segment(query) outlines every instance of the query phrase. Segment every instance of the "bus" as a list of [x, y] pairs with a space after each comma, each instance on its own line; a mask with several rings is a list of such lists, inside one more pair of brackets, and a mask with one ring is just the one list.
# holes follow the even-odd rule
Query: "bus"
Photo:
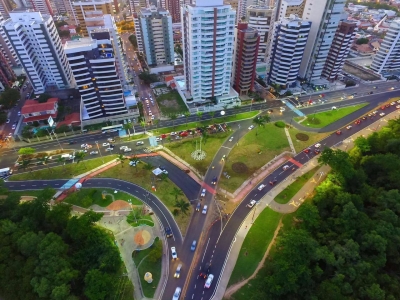
[[0, 169], [0, 178], [4, 178], [3, 179], [11, 175], [12, 175], [12, 169], [8, 168], [2, 168], [4, 169]]
[[104, 127], [102, 127], [102, 133], [106, 133], [119, 131], [123, 129], [123, 125], [121, 124], [117, 125], [110, 126]]

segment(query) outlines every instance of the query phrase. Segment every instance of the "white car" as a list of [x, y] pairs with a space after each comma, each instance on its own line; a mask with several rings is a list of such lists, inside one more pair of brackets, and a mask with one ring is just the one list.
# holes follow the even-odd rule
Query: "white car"
[[208, 206], [206, 205], [203, 206], [202, 214], [206, 214], [207, 212], [207, 210]]
[[263, 190], [265, 187], [264, 183], [263, 185], [262, 183], [258, 188], [259, 191]]
[[214, 275], [213, 274], [209, 274], [204, 286], [204, 288], [208, 288], [206, 289], [210, 288], [211, 285], [214, 278]]
[[177, 132], [171, 132], [170, 135], [173, 136], [177, 134]]
[[390, 105], [393, 106], [397, 103], [395, 102], [391, 102]]
[[98, 151], [92, 151], [88, 154], [93, 155], [97, 155], [98, 153]]
[[130, 152], [133, 150], [130, 148], [124, 148], [123, 150], [126, 154], [126, 152]]
[[142, 141], [138, 141], [136, 144], [137, 146], [140, 145], [144, 145], [144, 142]]
[[129, 147], [127, 146], [121, 146], [120, 149], [121, 150], [127, 149]]
[[81, 148], [86, 148], [88, 145], [89, 144], [81, 144]]
[[154, 115], [152, 115], [151, 118], [153, 121], [155, 119]]
[[232, 137], [234, 136], [230, 137], [228, 141], [231, 142], [233, 141], [234, 137]]
[[157, 143], [158, 142], [162, 140], [161, 138], [157, 137], [156, 138]]
[[107, 147], [111, 144], [109, 143], [103, 143], [102, 145], [103, 147]]
[[254, 125], [252, 125], [248, 127], [248, 130], [252, 130], [254, 127]]
[[171, 247], [171, 254], [173, 259], [177, 259], [178, 257], [176, 252], [176, 248], [175, 247]]
[[202, 189], [201, 195], [199, 196], [204, 197], [205, 197], [206, 191], [206, 189]]
[[318, 142], [316, 145], [315, 143], [315, 148], [320, 148], [321, 146], [320, 142], [319, 144]]
[[12, 130], [13, 130], [17, 127], [16, 126], [14, 123], [12, 126]]
[[10, 119], [7, 119], [6, 123], [8, 123], [6, 124], [10, 123]]
[[180, 278], [181, 268], [182, 268], [182, 264], [179, 264], [174, 275], [175, 278]]
[[383, 113], [378, 114], [382, 117], [386, 114], [384, 113]]
[[132, 161], [130, 161], [129, 164], [131, 166], [135, 166], [140, 162], [136, 161], [138, 162]]
[[288, 165], [284, 165], [283, 168], [284, 171], [290, 168], [289, 167]]
[[20, 110], [19, 112], [18, 110], [18, 116], [22, 115], [21, 114]]
[[172, 300], [178, 300], [180, 296], [181, 290], [181, 288], [179, 287], [177, 287], [174, 293]]
[[105, 151], [108, 152], [113, 151], [113, 148], [106, 148]]
[[107, 141], [110, 142], [115, 142], [115, 140], [111, 138], [108, 138]]
[[256, 200], [251, 200], [246, 206], [250, 208], [251, 208], [256, 204]]

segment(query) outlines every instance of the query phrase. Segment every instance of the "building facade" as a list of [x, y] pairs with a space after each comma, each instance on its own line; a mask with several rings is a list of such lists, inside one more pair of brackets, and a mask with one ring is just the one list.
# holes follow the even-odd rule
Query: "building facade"
[[371, 65], [371, 69], [376, 72], [380, 74], [385, 75], [389, 74], [394, 71], [400, 71], [400, 20], [397, 19], [392, 21], [383, 41], [380, 46], [379, 50], [375, 56]]
[[180, 23], [181, 19], [180, 18], [181, 14], [180, 13], [180, 0], [166, 0], [166, 8], [169, 12], [172, 18], [172, 23]]
[[25, 124], [33, 124], [33, 122], [45, 123], [51, 116], [54, 120], [57, 116], [58, 112], [58, 106], [59, 98], [50, 98], [44, 103], [40, 103], [36, 100], [32, 100], [30, 99], [26, 100], [21, 110], [21, 114], [24, 118], [23, 121]]
[[338, 75], [342, 70], [345, 60], [347, 57], [351, 46], [355, 38], [357, 30], [357, 24], [354, 22], [341, 21], [339, 25], [336, 32], [327, 58], [325, 64], [322, 74], [322, 76], [330, 81], [336, 80]]
[[91, 33], [91, 38], [83, 38], [78, 40], [65, 42], [64, 49], [73, 72], [76, 83], [80, 93], [83, 106], [82, 119], [93, 119], [127, 113], [121, 83], [117, 73], [114, 52], [109, 32], [105, 30], [102, 32], [99, 30]]
[[[9, 67], [16, 67], [20, 66], [20, 63], [17, 55], [8, 38], [1, 25], [0, 27], [0, 51], [3, 55], [6, 60]], [[0, 14], [0, 25], [4, 20], [2, 14]]]
[[17, 7], [13, 1], [11, 0], [0, 0], [0, 14], [2, 14], [5, 20], [9, 18], [9, 13], [14, 9]]
[[272, 45], [272, 49], [270, 65], [271, 65], [268, 75], [268, 83], [271, 84], [277, 85], [282, 89], [287, 89], [295, 85], [299, 72], [300, 66], [303, 56], [311, 27], [311, 22], [305, 21], [292, 14], [291, 16], [275, 23], [274, 35]]
[[290, 15], [296, 15], [301, 16], [303, 15], [305, 6], [306, 0], [277, 0], [278, 20], [282, 19], [286, 17], [290, 17]]
[[228, 5], [224, 5], [222, 0], [213, 1], [213, 7], [208, 0], [196, 0], [196, 6], [190, 5], [184, 5], [182, 11], [183, 47], [185, 83], [187, 91], [194, 101], [212, 101], [219, 103], [237, 99], [237, 93], [230, 87], [232, 64], [232, 56], [234, 44], [234, 32], [236, 12]]
[[29, 1], [29, 8], [34, 9], [32, 10], [40, 12], [43, 14], [54, 15], [52, 6], [50, 2], [50, 0], [26, 0], [28, 4]]
[[2, 23], [1, 25], [18, 57], [21, 64], [25, 70], [36, 94], [41, 94], [47, 89], [60, 89], [69, 88], [74, 86], [74, 82], [71, 69], [69, 65], [65, 54], [62, 48], [60, 37], [57, 33], [52, 17], [49, 15], [43, 15], [39, 12], [26, 11], [24, 12], [14, 12], [10, 13], [10, 19]]
[[133, 20], [135, 29], [135, 33], [139, 52], [142, 53], [144, 52], [144, 49], [142, 35], [140, 22], [139, 15], [137, 12], [134, 12], [133, 15]]
[[158, 8], [154, 6], [150, 6], [148, 9], [142, 9], [138, 14], [143, 48], [148, 66], [153, 66], [166, 64], [170, 64], [174, 62], [174, 46], [173, 41], [172, 18], [168, 11], [162, 8]]
[[234, 60], [232, 72], [232, 86], [240, 96], [245, 95], [254, 90], [254, 82], [256, 78], [256, 69], [257, 57], [260, 40], [260, 36], [256, 30], [248, 26], [248, 23], [238, 23], [235, 34]]

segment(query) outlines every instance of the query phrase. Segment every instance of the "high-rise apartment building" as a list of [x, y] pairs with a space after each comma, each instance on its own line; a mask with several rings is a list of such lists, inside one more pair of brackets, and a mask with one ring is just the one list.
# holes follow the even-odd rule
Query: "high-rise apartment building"
[[52, 6], [50, 2], [50, 0], [26, 0], [29, 8], [30, 8], [35, 11], [42, 12], [40, 13], [45, 14], [54, 15]]
[[114, 15], [114, 4], [113, 0], [82, 0], [76, 1], [70, 0], [73, 1], [72, 5], [74, 12], [74, 16], [77, 22], [81, 28], [81, 34], [84, 36], [88, 36], [88, 33], [85, 19], [92, 16], [95, 12], [105, 14]]
[[271, 32], [273, 24], [273, 19], [274, 7], [265, 6], [251, 5], [246, 10], [247, 14], [246, 21], [248, 22], [249, 26], [255, 29], [259, 32], [260, 38], [260, 43], [257, 62], [262, 63], [266, 62], [267, 48], [268, 37]]
[[286, 17], [290, 17], [290, 15], [298, 15], [300, 18], [303, 14], [306, 1], [307, 0], [277, 0], [277, 14], [278, 20], [282, 19]]
[[325, 64], [322, 74], [322, 76], [330, 81], [336, 80], [338, 73], [342, 70], [345, 60], [347, 57], [351, 46], [355, 38], [357, 27], [356, 23], [354, 22], [341, 21], [337, 30], [334, 38], [327, 58]]
[[293, 14], [289, 17], [281, 20], [275, 23], [274, 35], [272, 45], [271, 61], [270, 62], [271, 66], [268, 75], [268, 83], [279, 85], [282, 89], [286, 89], [294, 85], [297, 79], [301, 62], [302, 61], [304, 52], [311, 27], [311, 22], [304, 21]]
[[[48, 0], [50, 4], [54, 14], [68, 14], [66, 15], [70, 16], [70, 21], [72, 20], [73, 22], [74, 18], [74, 15], [72, 11], [72, 7], [71, 2], [70, 0]], [[31, 1], [33, 0], [29, 0], [27, 1]], [[35, 1], [39, 1], [41, 0], [37, 0]]]
[[318, 81], [321, 77], [324, 66], [339, 23], [340, 23], [346, 0], [306, 0], [303, 15], [303, 20], [308, 21], [312, 23], [308, 41], [306, 47], [304, 57], [300, 69], [300, 77], [305, 79], [311, 83], [318, 83]]
[[0, 92], [1, 90], [7, 87], [11, 87], [13, 83], [16, 79], [16, 76], [14, 72], [8, 62], [7, 59], [1, 51], [0, 53]]
[[[135, 29], [135, 33], [139, 52], [142, 53], [144, 52], [144, 48], [143, 44], [141, 28], [139, 16], [139, 14], [138, 12], [134, 12], [133, 15], [133, 20]], [[137, 6], [136, 9], [138, 8]], [[138, 11], [140, 11], [139, 9]]]
[[9, 18], [9, 14], [12, 10], [16, 8], [16, 7], [15, 3], [11, 0], [0, 0], [0, 14], [2, 14], [5, 20]]
[[120, 39], [115, 22], [114, 17], [110, 15], [104, 15], [102, 14], [98, 16], [94, 16], [91, 18], [86, 18], [86, 22], [89, 35], [97, 30], [104, 31], [109, 31], [110, 41], [113, 47], [113, 50], [115, 61], [117, 73], [119, 77], [122, 84], [124, 85], [128, 83], [127, 79], [128, 77], [128, 71], [125, 60], [123, 57], [123, 53], [122, 48], [120, 43]]
[[386, 34], [377, 54], [375, 56], [371, 65], [371, 69], [376, 72], [380, 74], [386, 75], [396, 71], [400, 70], [400, 19], [396, 19], [391, 22], [389, 29]]
[[168, 11], [162, 8], [158, 8], [154, 6], [150, 6], [149, 8], [140, 10], [138, 14], [143, 45], [143, 49], [145, 54], [147, 63], [149, 66], [153, 66], [166, 64], [170, 64], [174, 62], [174, 47], [173, 42], [172, 19]]
[[[239, 0], [224, 0], [224, 4], [226, 5], [230, 5], [232, 9], [236, 11], [237, 13], [236, 17], [237, 19], [239, 15], [238, 12]], [[237, 24], [237, 21], [236, 22]]]
[[[7, 36], [2, 27], [0, 26], [0, 51], [3, 55], [5, 60], [6, 60], [7, 64], [10, 68], [19, 66], [20, 64], [18, 57]], [[2, 14], [0, 12], [0, 24], [4, 21]]]
[[232, 87], [241, 95], [247, 95], [249, 92], [254, 90], [254, 83], [256, 76], [256, 68], [258, 48], [260, 41], [260, 37], [256, 29], [249, 27], [247, 23], [238, 23], [235, 32], [235, 36], [234, 59], [232, 74]]
[[180, 15], [180, 0], [166, 0], [166, 8], [169, 12], [171, 15], [173, 24], [174, 23], [180, 23], [181, 20]]
[[234, 31], [236, 12], [228, 5], [224, 5], [222, 0], [206, 1], [208, 0], [196, 0], [196, 6], [190, 5], [184, 5], [182, 8], [182, 17], [184, 69], [186, 85], [186, 89], [193, 99], [193, 101], [214, 101], [218, 103], [236, 101], [237, 97], [237, 93], [230, 87], [232, 63], [232, 56], [234, 44]]
[[82, 114], [82, 119], [91, 119], [127, 113], [121, 83], [117, 73], [113, 48], [108, 30], [101, 31], [100, 29], [90, 33], [91, 38], [84, 38], [73, 41], [67, 41], [64, 46], [64, 50], [67, 56], [78, 88], [81, 95], [81, 99], [84, 107]]
[[62, 47], [60, 38], [55, 27], [52, 17], [49, 15], [43, 15], [39, 12], [25, 11], [19, 12], [10, 12], [10, 19], [1, 24], [1, 25], [18, 57], [22, 66], [23, 66], [36, 94], [42, 94], [47, 88], [60, 89], [69, 88], [74, 86], [72, 72]]

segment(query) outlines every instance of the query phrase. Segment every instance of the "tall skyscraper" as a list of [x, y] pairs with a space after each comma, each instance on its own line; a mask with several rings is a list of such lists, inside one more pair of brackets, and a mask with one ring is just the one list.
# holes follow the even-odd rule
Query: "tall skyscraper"
[[[139, 14], [138, 12], [134, 12], [133, 14], [133, 18], [135, 30], [135, 33], [139, 52], [142, 53], [144, 52], [144, 47], [142, 37], [141, 27], [140, 23]], [[135, 8], [139, 10], [137, 11], [140, 11], [139, 7], [137, 7]]]
[[355, 38], [357, 27], [356, 23], [352, 22], [342, 21], [337, 29], [336, 33], [329, 51], [322, 74], [323, 77], [331, 81], [336, 80], [338, 73], [342, 70], [345, 60], [347, 57], [351, 46]]
[[88, 33], [85, 19], [88, 17], [92, 17], [95, 13], [114, 15], [114, 4], [113, 0], [82, 0], [76, 1], [70, 0], [73, 1], [72, 5], [74, 12], [74, 16], [79, 24], [81, 28], [81, 34], [84, 36], [88, 36]]
[[182, 18], [183, 40], [184, 69], [187, 92], [190, 94], [194, 101], [209, 101], [229, 103], [237, 100], [237, 93], [230, 87], [232, 63], [232, 55], [234, 44], [234, 29], [236, 12], [232, 10], [229, 5], [224, 5], [222, 0], [206, 1], [208, 0], [196, 0], [196, 6], [190, 5], [184, 5], [182, 11], [181, 20]]
[[180, 23], [181, 19], [180, 8], [180, 0], [166, 0], [166, 7], [170, 14], [171, 14], [173, 24], [174, 23]]
[[113, 48], [109, 33], [105, 28], [104, 30], [98, 29], [90, 33], [91, 38], [84, 38], [73, 41], [67, 41], [64, 46], [64, 50], [67, 56], [72, 69], [77, 86], [79, 90], [84, 108], [82, 115], [84, 119], [91, 119], [127, 113], [121, 83], [117, 73]]
[[8, 62], [7, 59], [1, 51], [0, 53], [0, 91], [4, 90], [7, 87], [11, 87], [13, 83], [16, 79], [16, 76], [14, 72]]
[[43, 15], [39, 12], [25, 11], [19, 12], [10, 12], [10, 18], [1, 25], [18, 57], [33, 87], [36, 94], [41, 94], [48, 88], [62, 89], [73, 87], [74, 83], [71, 69], [61, 45], [61, 41], [54, 24], [52, 17], [49, 15]]
[[277, 3], [277, 14], [278, 20], [282, 19], [286, 17], [290, 17], [290, 15], [298, 15], [300, 18], [303, 14], [306, 1], [307, 0], [277, 0], [276, 5]]
[[371, 65], [371, 69], [376, 72], [380, 74], [387, 75], [394, 71], [400, 71], [400, 20], [397, 19], [392, 21], [378, 52], [375, 56]]
[[[54, 14], [68, 14], [66, 15], [70, 16], [70, 21], [73, 21], [74, 19], [74, 15], [72, 11], [72, 7], [71, 2], [70, 0], [47, 0], [49, 1]], [[35, 0], [38, 1], [40, 0]]]
[[0, 14], [2, 14], [5, 20], [9, 18], [9, 14], [12, 10], [16, 8], [16, 7], [15, 3], [11, 0], [0, 0]]
[[305, 78], [309, 83], [317, 83], [320, 78], [332, 43], [344, 9], [346, 0], [306, 0], [303, 15], [303, 20], [312, 22], [311, 28], [299, 74], [301, 78]]
[[28, 5], [28, 7], [32, 8], [35, 11], [42, 12], [40, 13], [45, 14], [54, 15], [52, 5], [51, 6], [50, 0], [26, 0]]
[[257, 55], [260, 41], [260, 37], [256, 29], [249, 27], [247, 23], [238, 23], [235, 32], [235, 36], [234, 59], [232, 74], [232, 87], [241, 95], [247, 95], [249, 92], [254, 90], [254, 83], [256, 76], [256, 71]]
[[[0, 51], [3, 55], [7, 63], [10, 68], [19, 66], [20, 64], [18, 57], [7, 36], [2, 27], [0, 26]], [[2, 14], [0, 12], [0, 24], [4, 21]]]
[[282, 89], [286, 89], [294, 85], [297, 79], [300, 67], [310, 30], [311, 26], [311, 22], [305, 21], [292, 14], [291, 16], [275, 23], [274, 33], [272, 45], [272, 49], [269, 73], [268, 74], [268, 83], [279, 85]]
[[170, 64], [174, 62], [174, 47], [173, 42], [172, 19], [168, 11], [162, 8], [158, 8], [154, 6], [151, 6], [146, 9], [141, 9], [138, 15], [140, 25], [141, 35], [143, 43], [143, 48], [146, 58], [147, 63], [149, 66], [153, 66], [165, 64]]

